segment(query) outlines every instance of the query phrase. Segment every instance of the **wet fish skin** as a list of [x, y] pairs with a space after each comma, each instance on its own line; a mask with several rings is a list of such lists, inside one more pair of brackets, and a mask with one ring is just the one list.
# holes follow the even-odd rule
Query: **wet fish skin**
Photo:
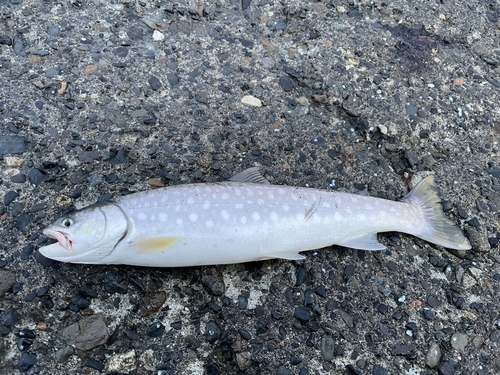
[[430, 176], [423, 180], [400, 202], [371, 197], [307, 188], [271, 185], [262, 177], [256, 168], [250, 168], [233, 177], [228, 183], [190, 184], [152, 190], [121, 197], [114, 203], [84, 209], [59, 220], [44, 230], [45, 235], [58, 239], [57, 243], [40, 248], [40, 252], [47, 257], [57, 260], [76, 263], [115, 264], [162, 267], [176, 267], [236, 263], [275, 258], [303, 260], [299, 252], [327, 247], [334, 244], [364, 250], [380, 250], [386, 248], [375, 238], [378, 232], [398, 231], [419, 237], [436, 244], [459, 250], [470, 249], [470, 244], [458, 227], [444, 216], [434, 182], [434, 176]]

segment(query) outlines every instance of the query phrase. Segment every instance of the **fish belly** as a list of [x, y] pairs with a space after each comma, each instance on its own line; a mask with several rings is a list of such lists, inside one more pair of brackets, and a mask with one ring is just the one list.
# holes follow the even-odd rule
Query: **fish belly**
[[411, 233], [411, 228], [421, 224], [420, 213], [409, 204], [369, 197], [311, 189], [259, 184], [232, 183], [188, 185], [151, 191], [122, 198], [118, 203], [128, 217], [130, 225], [128, 234], [104, 261], [109, 264], [128, 264], [146, 266], [171, 267], [237, 263], [273, 258], [302, 259], [298, 252], [321, 248], [335, 244], [375, 251], [384, 247], [375, 238], [376, 232], [397, 231]]

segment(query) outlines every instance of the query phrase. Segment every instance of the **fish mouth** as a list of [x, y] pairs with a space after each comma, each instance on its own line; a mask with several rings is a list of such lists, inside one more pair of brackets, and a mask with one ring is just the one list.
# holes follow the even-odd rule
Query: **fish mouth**
[[50, 238], [57, 240], [59, 245], [65, 249], [68, 250], [72, 250], [73, 244], [73, 242], [71, 238], [67, 233], [47, 228], [43, 232], [43, 234]]

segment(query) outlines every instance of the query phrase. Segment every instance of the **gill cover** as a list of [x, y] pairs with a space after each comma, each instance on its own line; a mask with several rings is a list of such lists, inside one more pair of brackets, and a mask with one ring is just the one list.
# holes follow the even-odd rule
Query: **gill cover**
[[128, 221], [122, 210], [115, 204], [90, 206], [67, 216], [57, 220], [42, 232], [47, 236], [55, 239], [59, 242], [39, 248], [40, 253], [46, 257], [57, 261], [77, 263], [99, 263], [112, 252], [119, 241], [126, 235], [128, 226]]

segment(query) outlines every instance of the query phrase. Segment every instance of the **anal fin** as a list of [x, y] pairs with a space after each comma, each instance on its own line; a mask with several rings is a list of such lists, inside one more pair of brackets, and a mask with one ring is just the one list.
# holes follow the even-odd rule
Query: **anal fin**
[[306, 258], [302, 255], [296, 252], [276, 252], [274, 253], [266, 255], [265, 255], [260, 259], [277, 259], [296, 260], [302, 260]]
[[341, 243], [336, 243], [339, 245], [355, 249], [374, 251], [387, 249], [386, 247], [377, 240], [377, 233], [370, 233], [363, 236], [345, 241]]

